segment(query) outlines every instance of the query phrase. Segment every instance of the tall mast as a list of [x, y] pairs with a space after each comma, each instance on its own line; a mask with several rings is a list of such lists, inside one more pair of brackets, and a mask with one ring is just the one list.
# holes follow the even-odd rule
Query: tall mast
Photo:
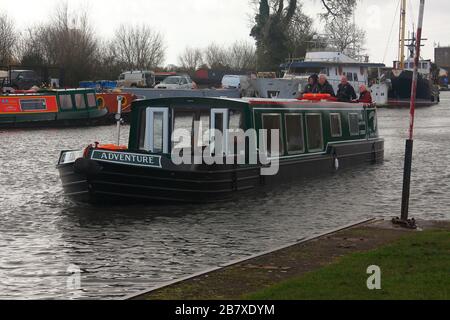
[[399, 55], [398, 59], [399, 63], [399, 69], [404, 69], [405, 59], [405, 48], [406, 18], [406, 0], [400, 0], [402, 1], [401, 5], [400, 16], [400, 21], [399, 42]]

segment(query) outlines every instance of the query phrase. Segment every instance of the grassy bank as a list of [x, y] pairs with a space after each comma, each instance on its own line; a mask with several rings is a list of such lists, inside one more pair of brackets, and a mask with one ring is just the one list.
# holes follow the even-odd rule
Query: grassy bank
[[[156, 300], [277, 299], [450, 299], [450, 222], [422, 221], [418, 224], [426, 231], [420, 232], [407, 230], [393, 226], [390, 221], [378, 220], [329, 234], [225, 267], [215, 271], [199, 275], [134, 297], [134, 299]], [[381, 291], [369, 291], [366, 284], [368, 277], [367, 268], [374, 264], [381, 268]]]
[[[287, 280], [250, 295], [243, 295], [247, 299], [292, 299], [296, 300], [311, 299], [336, 299], [340, 300], [355, 299], [450, 299], [450, 231], [427, 231], [409, 234], [391, 244], [372, 251], [349, 254], [340, 258], [336, 262], [317, 270], [292, 279]], [[366, 272], [370, 265], [378, 265], [381, 269], [381, 290], [368, 290], [366, 283], [369, 276]]]

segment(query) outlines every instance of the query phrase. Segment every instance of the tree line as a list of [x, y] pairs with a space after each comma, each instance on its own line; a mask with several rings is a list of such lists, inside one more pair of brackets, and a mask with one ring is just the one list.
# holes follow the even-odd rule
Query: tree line
[[[303, 12], [303, 2], [299, 0], [252, 0], [255, 11], [254, 24], [251, 30], [251, 36], [256, 40], [258, 67], [265, 70], [276, 71], [281, 63], [287, 59], [302, 58], [312, 43], [317, 48], [331, 47], [356, 58], [364, 53], [365, 32], [352, 21], [352, 16], [359, 0], [320, 0], [324, 11], [318, 16], [324, 26], [321, 34], [313, 28], [314, 20]], [[310, 2], [314, 3], [314, 0], [304, 0]]]
[[163, 35], [146, 25], [121, 25], [116, 29], [112, 38], [107, 40], [98, 37], [86, 11], [80, 10], [76, 13], [70, 12], [66, 2], [56, 8], [50, 20], [46, 23], [34, 25], [21, 33], [16, 29], [12, 20], [5, 15], [0, 15], [0, 65], [4, 66], [13, 65], [36, 67], [42, 66], [60, 68], [64, 73], [64, 84], [75, 87], [79, 81], [93, 79], [97, 80], [106, 79], [116, 79], [123, 70], [142, 70], [155, 69], [162, 65], [165, 59], [166, 47]]
[[[82, 80], [116, 79], [120, 73], [126, 70], [184, 71], [191, 73], [201, 67], [241, 72], [248, 71], [277, 71], [280, 65], [286, 58], [301, 57], [305, 55], [309, 43], [317, 37], [318, 33], [313, 27], [314, 19], [303, 13], [301, 0], [248, 0], [254, 5], [255, 11], [251, 35], [256, 42], [238, 41], [226, 47], [216, 43], [212, 43], [204, 48], [187, 47], [178, 57], [178, 66], [164, 66], [167, 49], [164, 35], [147, 25], [119, 25], [111, 39], [101, 39], [96, 33], [87, 11], [80, 10], [76, 13], [69, 11], [68, 5], [64, 2], [57, 7], [48, 22], [32, 26], [21, 32], [16, 29], [14, 21], [4, 14], [0, 14], [0, 66], [14, 65], [29, 66], [52, 66], [64, 70], [64, 81], [66, 85], [75, 86]], [[363, 50], [365, 36], [364, 32], [352, 23], [350, 17], [357, 0], [320, 0], [323, 5], [324, 11], [320, 18], [324, 23], [326, 33], [340, 51], [356, 50], [350, 54], [355, 55]]]

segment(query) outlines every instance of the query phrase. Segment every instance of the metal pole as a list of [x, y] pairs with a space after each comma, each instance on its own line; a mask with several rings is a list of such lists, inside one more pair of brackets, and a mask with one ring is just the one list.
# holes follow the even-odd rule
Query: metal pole
[[405, 41], [406, 21], [406, 0], [402, 0], [401, 10], [400, 29], [400, 38], [399, 59], [399, 69], [403, 70], [404, 69], [405, 61], [404, 48], [405, 50]]
[[118, 106], [118, 111], [116, 115], [117, 127], [117, 146], [120, 146], [120, 133], [121, 125], [122, 117], [121, 119], [122, 111], [122, 103], [123, 97], [121, 96], [117, 96]]
[[413, 143], [415, 112], [415, 107], [417, 91], [418, 68], [420, 57], [421, 42], [425, 0], [420, 0], [419, 20], [418, 25], [416, 45], [414, 64], [414, 68], [411, 92], [410, 111], [410, 117], [409, 136], [406, 142], [405, 159], [403, 189], [402, 202], [401, 217], [400, 221], [410, 227], [416, 227], [413, 219], [412, 223], [408, 220], [409, 212], [410, 188], [412, 163], [413, 149]]

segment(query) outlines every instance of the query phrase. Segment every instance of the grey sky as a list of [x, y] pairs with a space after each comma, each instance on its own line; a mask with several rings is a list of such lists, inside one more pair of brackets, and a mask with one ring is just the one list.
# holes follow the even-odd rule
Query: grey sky
[[[213, 41], [226, 45], [238, 40], [253, 40], [249, 36], [251, 26], [250, 15], [252, 9], [247, 0], [89, 0], [68, 0], [70, 9], [75, 10], [80, 7], [86, 7], [89, 11], [95, 28], [99, 35], [106, 38], [111, 36], [115, 27], [121, 23], [147, 23], [164, 34], [168, 48], [166, 60], [166, 64], [177, 63], [177, 56], [187, 46], [205, 46]], [[398, 13], [394, 15], [399, 0], [361, 0], [355, 16], [356, 21], [367, 33], [367, 42], [366, 46], [372, 62], [384, 62], [390, 65], [397, 55], [398, 23]], [[450, 15], [450, 0], [427, 0], [424, 29], [424, 37], [428, 38], [423, 53], [424, 58], [433, 58], [433, 52], [434, 44], [450, 45], [450, 29], [448, 22]], [[38, 22], [43, 22], [49, 19], [53, 9], [61, 0], [23, 0], [19, 3], [11, 0], [0, 0], [0, 11], [8, 13], [17, 23], [19, 30]], [[322, 8], [319, 0], [302, 0], [304, 11], [317, 20], [316, 28], [320, 30], [320, 24], [317, 17]], [[408, 0], [408, 29], [412, 30], [412, 22], [417, 20], [419, 0]], [[393, 24], [392, 35], [389, 41], [389, 34]]]

